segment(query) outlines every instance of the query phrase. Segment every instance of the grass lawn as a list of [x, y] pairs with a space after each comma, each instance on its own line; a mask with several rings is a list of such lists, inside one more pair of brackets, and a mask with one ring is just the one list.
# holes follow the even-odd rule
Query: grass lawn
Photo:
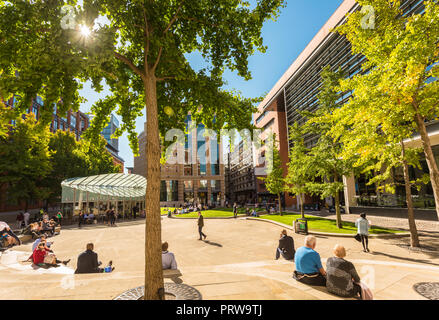
[[[202, 215], [206, 218], [213, 217], [233, 217], [233, 211], [231, 210], [215, 209], [211, 209], [213, 210], [208, 210], [202, 211]], [[197, 218], [198, 216], [198, 212], [192, 212], [188, 213], [179, 215], [174, 215], [174, 217], [181, 218]]]
[[[202, 211], [203, 216], [208, 218], [217, 217], [233, 217], [233, 208], [216, 208], [214, 209]], [[188, 213], [179, 215], [174, 215], [175, 217], [180, 218], [197, 218], [198, 216], [198, 212], [192, 212]], [[238, 208], [238, 214], [245, 214], [245, 208]], [[262, 209], [258, 208], [257, 211], [265, 211], [265, 209]]]
[[168, 209], [170, 209], [172, 213], [174, 211], [175, 207], [161, 207], [160, 209], [161, 211], [161, 215], [167, 215]]
[[[331, 220], [317, 217], [313, 217], [305, 215], [308, 222], [308, 229], [314, 231], [320, 232], [337, 233], [342, 233], [355, 235], [357, 233], [357, 229], [354, 223], [350, 222], [343, 222], [343, 228], [338, 230], [335, 220]], [[294, 220], [301, 218], [301, 214], [294, 214], [284, 213], [283, 216], [275, 215], [265, 215], [260, 217], [260, 219], [265, 219], [274, 221], [282, 223], [291, 226]], [[372, 226], [369, 231], [370, 234], [391, 234], [404, 232], [406, 231], [395, 230], [384, 228]]]

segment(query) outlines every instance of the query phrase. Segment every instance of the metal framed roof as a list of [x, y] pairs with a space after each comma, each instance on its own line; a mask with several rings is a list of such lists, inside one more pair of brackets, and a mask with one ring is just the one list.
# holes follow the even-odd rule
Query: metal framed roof
[[135, 174], [112, 173], [114, 174], [107, 174], [84, 177], [72, 178], [64, 180], [61, 184], [62, 187], [65, 187], [95, 194], [114, 197], [122, 199], [144, 197], [146, 190], [146, 179], [142, 176]]

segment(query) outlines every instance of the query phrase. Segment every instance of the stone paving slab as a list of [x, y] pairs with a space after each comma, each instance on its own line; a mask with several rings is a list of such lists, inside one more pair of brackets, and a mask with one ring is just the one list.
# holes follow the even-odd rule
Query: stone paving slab
[[[198, 241], [196, 221], [163, 218], [162, 223], [162, 239], [170, 244], [169, 250], [175, 254], [183, 283], [190, 285], [199, 290], [204, 299], [279, 299], [306, 300], [320, 299], [337, 300], [342, 299], [326, 292], [324, 288], [315, 288], [299, 283], [292, 278], [294, 263], [282, 260], [274, 260], [275, 251], [282, 226], [238, 219], [228, 220], [206, 220], [204, 231], [207, 235], [207, 241]], [[53, 249], [60, 259], [72, 259], [68, 266], [73, 270], [76, 265], [77, 255], [85, 249], [86, 242], [94, 242], [100, 260], [105, 264], [111, 259], [116, 268], [114, 272], [109, 274], [74, 275], [54, 274], [39, 274], [31, 270], [21, 271], [0, 264], [0, 296], [5, 299], [113, 299], [122, 292], [143, 284], [144, 270], [144, 221], [136, 224], [125, 225], [121, 224], [117, 227], [73, 229], [64, 230], [60, 235], [54, 238]], [[397, 245], [406, 239], [375, 239], [370, 241], [371, 254], [362, 252], [361, 244], [350, 238], [317, 237], [317, 250], [321, 255], [324, 265], [327, 258], [332, 256], [332, 250], [335, 244], [343, 244], [347, 250], [347, 259], [353, 262], [363, 279], [367, 279], [368, 272], [374, 271], [375, 287], [372, 291], [377, 299], [427, 299], [413, 290], [413, 284], [420, 282], [432, 282], [439, 279], [439, 256], [421, 252], [412, 252]], [[29, 255], [31, 243], [13, 248]], [[297, 248], [303, 244], [304, 236], [292, 234]], [[420, 240], [436, 243], [438, 239], [434, 236], [424, 237]]]

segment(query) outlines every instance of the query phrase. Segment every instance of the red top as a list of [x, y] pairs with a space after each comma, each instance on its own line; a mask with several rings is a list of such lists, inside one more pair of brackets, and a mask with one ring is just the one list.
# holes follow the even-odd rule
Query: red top
[[37, 247], [33, 253], [32, 257], [34, 265], [35, 264], [45, 263], [44, 262], [44, 258], [47, 252], [47, 249], [43, 250], [39, 250], [38, 247]]

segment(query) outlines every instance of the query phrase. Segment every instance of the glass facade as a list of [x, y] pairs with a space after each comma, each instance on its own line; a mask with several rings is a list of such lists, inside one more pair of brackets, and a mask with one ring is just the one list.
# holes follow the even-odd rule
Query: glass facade
[[74, 129], [76, 129], [76, 120], [77, 122], [76, 116], [72, 115], [70, 117], [70, 126]]
[[176, 180], [163, 180], [161, 181], [160, 192], [160, 201], [178, 201], [178, 181]]
[[184, 202], [193, 202], [194, 200], [194, 190], [193, 181], [184, 181]]

